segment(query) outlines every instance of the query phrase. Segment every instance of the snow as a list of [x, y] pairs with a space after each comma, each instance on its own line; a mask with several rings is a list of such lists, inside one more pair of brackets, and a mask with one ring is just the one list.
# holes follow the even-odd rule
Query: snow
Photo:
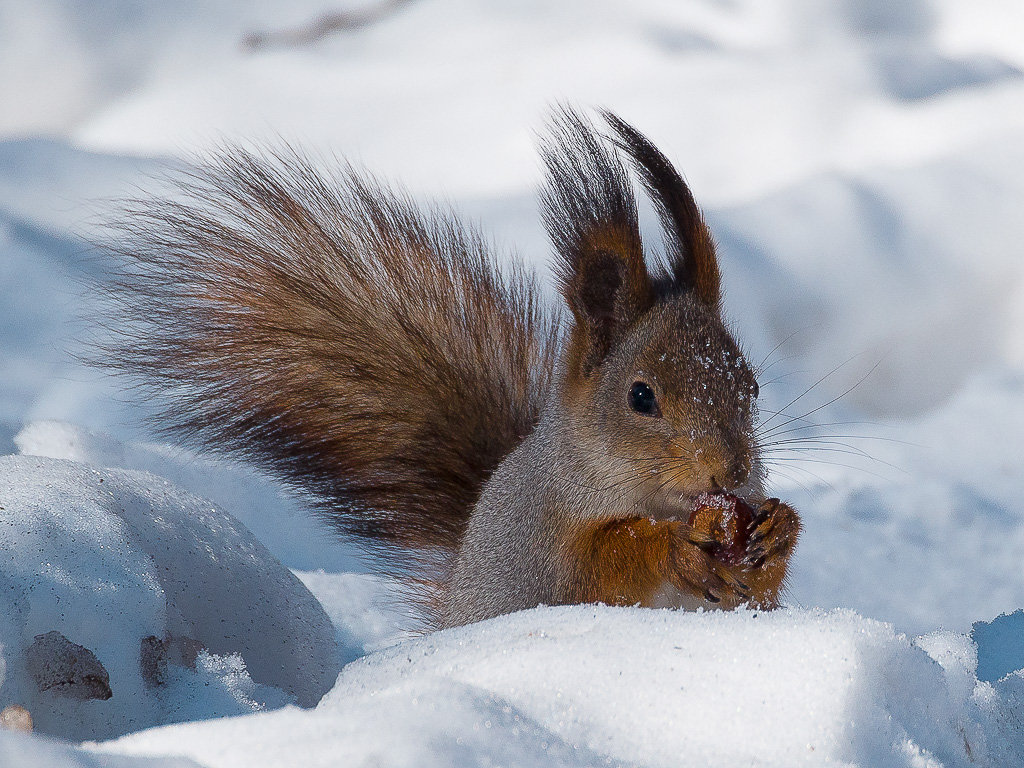
[[220, 723], [185, 724], [128, 736], [101, 748], [131, 754], [185, 754], [216, 768], [251, 765], [258, 756], [275, 765], [361, 764], [376, 759], [387, 765], [678, 765], [680, 755], [701, 766], [869, 765], [926, 764], [962, 765], [1006, 758], [996, 731], [1002, 711], [992, 705], [990, 685], [969, 686], [977, 662], [969, 639], [949, 632], [913, 642], [887, 625], [846, 611], [797, 611], [694, 614], [587, 606], [538, 609], [414, 640], [346, 666], [333, 691], [305, 718], [292, 709]]
[[149, 472], [169, 480], [234, 511], [235, 517], [280, 559], [293, 568], [305, 570], [327, 569], [333, 572], [363, 571], [357, 557], [331, 534], [328, 528], [311, 516], [278, 488], [241, 467], [224, 465], [162, 443], [140, 442], [121, 442], [107, 435], [64, 422], [41, 420], [27, 423], [12, 439], [20, 453]]
[[[300, 46], [245, 47], [251, 33], [296, 29], [326, 11], [366, 6], [370, 0], [130, 3], [123, 0], [0, 2], [0, 310], [0, 455], [0, 618], [0, 707], [26, 696], [37, 734], [0, 732], [0, 765], [705, 765], [1012, 766], [1024, 763], [1024, 647], [1021, 643], [1024, 459], [1017, 436], [1024, 432], [1024, 46], [1017, 0], [671, 0], [528, 2], [413, 0], [376, 23]], [[583, 607], [544, 608], [420, 638], [400, 581], [378, 574], [283, 491], [245, 469], [179, 450], [151, 431], [151, 408], [81, 361], [103, 269], [85, 241], [100, 236], [114, 198], [160, 187], [152, 175], [228, 138], [258, 144], [283, 138], [327, 158], [337, 153], [407, 185], [414, 195], [448, 201], [545, 274], [546, 244], [532, 195], [541, 173], [533, 141], [553, 102], [611, 107], [654, 139], [685, 171], [720, 243], [728, 315], [751, 360], [761, 361], [763, 429], [773, 430], [771, 489], [801, 512], [805, 523], [784, 612], [693, 614]], [[69, 642], [43, 641], [35, 648], [109, 675], [110, 700], [44, 699], [28, 682], [28, 648], [51, 630]], [[146, 638], [188, 637], [208, 649], [168, 641], [164, 683], [147, 688], [139, 644]], [[783, 405], [796, 422], [770, 415]]]
[[[0, 494], [4, 516], [0, 569], [5, 619], [0, 634], [5, 672], [1, 689], [6, 701], [26, 706], [41, 731], [74, 739], [110, 737], [155, 724], [199, 716], [209, 717], [255, 710], [292, 701], [311, 707], [330, 689], [338, 670], [335, 632], [324, 610], [297, 578], [241, 525], [205, 500], [174, 487], [169, 481], [142, 472], [101, 470], [82, 463], [43, 458], [10, 456], [0, 459]], [[63, 644], [84, 648], [110, 681], [105, 697], [56, 691], [35, 683], [42, 673], [24, 651], [49, 633], [61, 633]], [[64, 647], [48, 644], [42, 665], [58, 665]], [[108, 698], [114, 705], [104, 708], [99, 698]]]

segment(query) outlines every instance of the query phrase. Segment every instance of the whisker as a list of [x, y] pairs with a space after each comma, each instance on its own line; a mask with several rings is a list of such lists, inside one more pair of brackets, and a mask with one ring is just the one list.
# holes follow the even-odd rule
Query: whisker
[[679, 476], [671, 473], [665, 473], [670, 475], [663, 480], [663, 481], [653, 488], [640, 499], [636, 506], [639, 507], [646, 507], [652, 498], [666, 487], [679, 478]]
[[784, 425], [780, 425], [775, 429], [763, 434], [759, 434], [760, 437], [766, 437], [794, 433], [802, 430], [817, 429], [826, 429], [831, 427], [846, 426], [875, 426], [872, 422], [860, 421], [840, 421], [819, 423], [804, 419], [807, 424], [783, 430]]
[[[792, 471], [801, 473], [812, 478], [820, 484], [824, 485], [834, 492], [837, 490], [832, 483], [807, 467], [800, 465], [795, 464], [785, 467]], [[807, 492], [813, 495], [814, 491], [804, 486], [802, 486]], [[781, 467], [776, 466], [774, 471], [780, 471]]]
[[[806, 492], [810, 495], [814, 495], [814, 492], [800, 480], [791, 474], [788, 470], [797, 468], [788, 468], [775, 467], [772, 472], [779, 475], [802, 488]], [[820, 479], [820, 478], [816, 478], [821, 482], [827, 482]]]
[[770, 359], [773, 354], [777, 351], [785, 344], [798, 334], [808, 330], [809, 327], [795, 330], [785, 338], [779, 342], [768, 352], [760, 363], [754, 369], [757, 373], [759, 375], [768, 369], [763, 368], [764, 364]]
[[799, 375], [806, 374], [808, 371], [789, 371], [779, 375], [772, 379], [765, 382], [760, 382], [760, 386], [762, 389], [773, 385], [789, 377]]
[[[857, 470], [864, 472], [882, 480], [889, 480], [885, 476], [861, 466], [834, 461], [801, 457], [775, 457], [764, 461], [766, 465], [773, 464], [780, 462], [792, 462], [802, 464], [808, 463], [813, 464], [820, 464]], [[795, 466], [792, 468], [803, 468]], [[818, 478], [824, 482], [828, 482]]]
[[801, 442], [794, 442], [794, 447], [782, 444], [775, 444], [766, 446], [762, 449], [763, 453], [770, 455], [774, 453], [809, 452], [833, 452], [854, 455], [880, 463], [885, 461], [875, 457], [863, 450], [840, 441], [823, 440], [814, 445], [805, 445]]
[[[817, 436], [813, 435], [801, 438], [786, 438], [798, 441], [804, 440], [812, 442], [820, 438], [832, 438], [856, 440], [890, 443], [906, 447], [921, 448], [926, 447], [920, 444], [896, 438], [882, 436], [878, 435], [856, 434], [836, 434], [834, 435], [826, 434]], [[867, 425], [871, 425], [868, 421]]]
[[906, 441], [881, 436], [857, 434], [823, 434], [792, 437], [778, 440], [773, 440], [760, 444], [762, 449], [775, 446], [779, 446], [792, 444], [797, 445], [826, 444], [830, 441], [834, 441], [849, 448], [854, 449], [853, 444], [837, 442], [842, 440], [865, 441], [887, 443], [918, 448], [923, 448], [920, 445]]
[[[850, 393], [873, 373], [881, 363], [880, 359], [871, 369], [854, 384], [842, 393], [824, 404], [805, 413], [800, 416], [794, 417], [773, 429], [784, 427], [796, 420], [803, 420], [826, 407], [833, 404]], [[859, 356], [855, 355], [820, 378], [802, 393], [788, 403], [773, 416], [765, 422], [761, 424], [759, 428], [764, 428], [780, 414], [785, 414], [786, 410], [808, 394], [826, 380]]]
[[[786, 452], [801, 454], [812, 453], [816, 452], [841, 454], [859, 457], [869, 460], [875, 464], [883, 466], [905, 475], [911, 475], [908, 471], [897, 465], [873, 456], [863, 451], [853, 448], [846, 449], [840, 448], [814, 447], [809, 447], [805, 448], [788, 448], [782, 449]], [[774, 458], [786, 458], [775, 453]]]

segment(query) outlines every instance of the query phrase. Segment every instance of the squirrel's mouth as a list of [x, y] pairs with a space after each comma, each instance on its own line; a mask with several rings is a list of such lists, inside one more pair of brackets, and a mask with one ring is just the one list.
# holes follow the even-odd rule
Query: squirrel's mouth
[[668, 493], [660, 493], [649, 499], [646, 515], [656, 520], [687, 520], [697, 507], [698, 500], [704, 492], [681, 493], [677, 491]]
[[699, 508], [704, 508], [710, 505], [725, 506], [737, 499], [754, 508], [759, 507], [763, 501], [757, 493], [743, 493], [744, 489], [739, 489], [739, 493], [726, 491], [719, 488], [712, 491], [703, 490], [691, 492], [660, 494], [650, 500], [647, 516], [657, 520], [677, 520], [688, 521]]

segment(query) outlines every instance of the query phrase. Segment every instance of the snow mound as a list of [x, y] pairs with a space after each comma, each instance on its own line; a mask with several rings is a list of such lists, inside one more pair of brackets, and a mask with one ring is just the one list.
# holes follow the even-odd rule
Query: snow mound
[[136, 729], [189, 718], [238, 714], [294, 701], [308, 708], [330, 689], [339, 668], [334, 630], [327, 615], [301, 582], [238, 522], [206, 501], [148, 473], [98, 468], [46, 457], [0, 457], [0, 701], [20, 703], [30, 711], [39, 731], [72, 739], [109, 738]]
[[182, 488], [212, 501], [243, 523], [274, 555], [290, 568], [305, 570], [358, 571], [363, 565], [354, 550], [280, 488], [239, 464], [220, 459], [205, 457], [163, 444], [120, 441], [107, 434], [57, 420], [41, 420], [28, 423], [12, 438], [21, 454], [71, 460], [100, 466], [144, 471], [168, 479]]
[[653, 766], [820, 765], [932, 766], [1016, 765], [1024, 758], [1024, 741], [1006, 704], [1020, 691], [1020, 676], [1006, 678], [1015, 688], [977, 681], [975, 646], [965, 634], [938, 633], [913, 641], [887, 625], [844, 610], [706, 613], [572, 606], [527, 611], [409, 641], [347, 665], [334, 688], [313, 713], [286, 710], [214, 723], [181, 724], [134, 734], [95, 749], [142, 755], [186, 754], [212, 768], [375, 763], [392, 766], [549, 765], [637, 764]]

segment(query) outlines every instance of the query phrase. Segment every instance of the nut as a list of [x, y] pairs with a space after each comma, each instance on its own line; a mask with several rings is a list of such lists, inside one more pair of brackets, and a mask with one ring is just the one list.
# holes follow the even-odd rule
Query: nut
[[755, 511], [750, 505], [738, 496], [722, 493], [703, 493], [696, 497], [688, 522], [696, 531], [709, 537], [715, 542], [710, 551], [715, 558], [729, 565], [734, 565], [742, 561], [745, 557]]

